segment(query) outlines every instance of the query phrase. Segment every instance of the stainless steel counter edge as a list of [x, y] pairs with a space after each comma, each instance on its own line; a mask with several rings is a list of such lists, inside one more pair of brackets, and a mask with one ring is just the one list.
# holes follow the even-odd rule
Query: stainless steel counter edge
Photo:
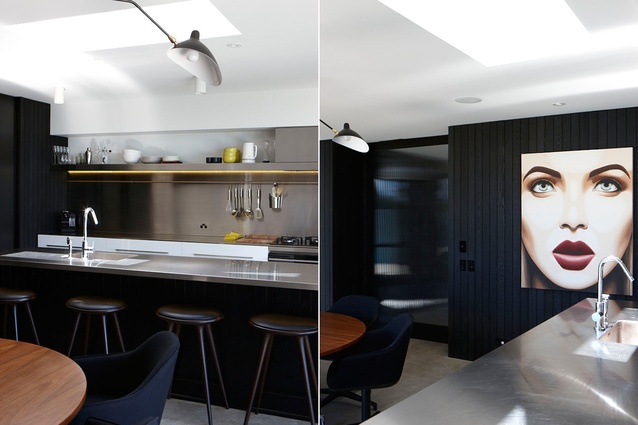
[[90, 260], [77, 259], [77, 254], [72, 258], [60, 250], [33, 249], [0, 252], [0, 265], [27, 267], [109, 274], [209, 282], [318, 291], [318, 266], [314, 264], [269, 262], [211, 259], [204, 258], [130, 254], [114, 257], [119, 254], [97, 252], [89, 255]]
[[[595, 300], [589, 297], [452, 374], [393, 406], [364, 422], [365, 425], [477, 424], [579, 424], [638, 424], [638, 355], [636, 346], [599, 341], [591, 319]], [[630, 315], [635, 321], [638, 303], [630, 301], [610, 301], [610, 323]]]

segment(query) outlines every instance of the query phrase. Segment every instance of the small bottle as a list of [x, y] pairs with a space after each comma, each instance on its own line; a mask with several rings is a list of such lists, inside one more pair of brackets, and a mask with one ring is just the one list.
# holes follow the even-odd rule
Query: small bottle
[[92, 153], [90, 148], [87, 148], [86, 153], [85, 151], [85, 156], [86, 164], [91, 164], [92, 157]]

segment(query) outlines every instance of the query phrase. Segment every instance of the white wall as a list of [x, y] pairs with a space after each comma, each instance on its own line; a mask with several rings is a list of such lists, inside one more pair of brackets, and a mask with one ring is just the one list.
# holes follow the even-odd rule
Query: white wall
[[131, 99], [124, 101], [105, 100], [98, 102], [68, 102], [62, 105], [52, 105], [51, 116], [51, 134], [63, 136], [89, 135], [98, 136], [133, 133], [188, 132], [192, 131], [268, 129], [278, 127], [311, 126], [318, 124], [318, 89], [307, 89], [260, 92], [252, 92], [216, 95], [213, 88], [207, 94], [160, 98]]

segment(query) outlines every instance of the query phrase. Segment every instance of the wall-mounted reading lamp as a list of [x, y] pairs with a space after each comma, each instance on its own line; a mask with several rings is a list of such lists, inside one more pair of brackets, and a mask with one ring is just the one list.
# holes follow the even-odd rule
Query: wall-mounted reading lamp
[[195, 30], [191, 32], [191, 39], [178, 43], [174, 36], [169, 34], [154, 20], [133, 0], [113, 0], [132, 4], [136, 7], [168, 37], [173, 46], [167, 53], [169, 58], [196, 77], [214, 86], [220, 86], [222, 78], [221, 72], [218, 64], [212, 53], [199, 39], [199, 31]]
[[344, 128], [340, 131], [338, 131], [320, 119], [320, 122], [332, 130], [335, 135], [332, 140], [336, 143], [356, 151], [363, 153], [369, 152], [369, 146], [361, 136], [350, 128], [349, 124], [347, 123], [344, 124]]

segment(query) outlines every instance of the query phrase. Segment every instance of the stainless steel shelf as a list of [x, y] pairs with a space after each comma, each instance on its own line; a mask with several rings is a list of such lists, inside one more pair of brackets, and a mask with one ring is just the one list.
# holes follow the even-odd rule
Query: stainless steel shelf
[[233, 164], [223, 163], [221, 164], [138, 164], [74, 165], [64, 166], [68, 169], [67, 182], [163, 182], [222, 183], [243, 181], [250, 182], [267, 182], [278, 181], [288, 183], [318, 183], [318, 168], [317, 163], [257, 163], [253, 164], [239, 163]]

